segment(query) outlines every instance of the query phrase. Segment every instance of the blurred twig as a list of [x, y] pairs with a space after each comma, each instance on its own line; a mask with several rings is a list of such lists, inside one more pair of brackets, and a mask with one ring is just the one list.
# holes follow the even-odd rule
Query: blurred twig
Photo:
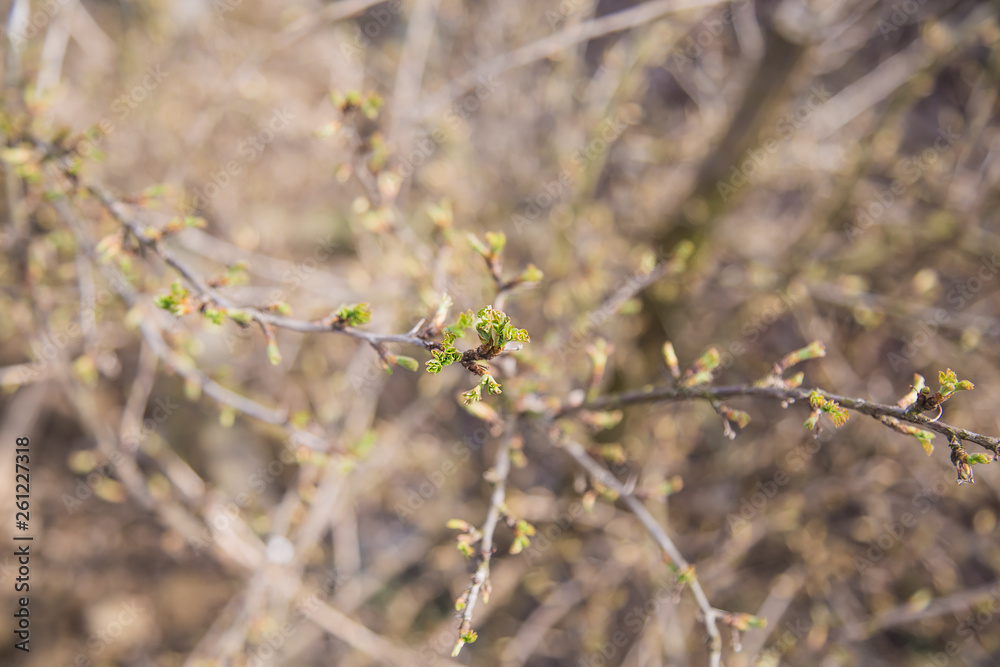
[[639, 520], [679, 571], [690, 573], [688, 584], [704, 617], [704, 624], [709, 637], [710, 660], [712, 667], [718, 667], [721, 663], [722, 638], [716, 623], [728, 613], [712, 607], [697, 577], [693, 575], [693, 569], [672, 540], [640, 501], [633, 495], [608, 471], [588, 455], [583, 445], [567, 437], [562, 439], [559, 444], [592, 478], [617, 493], [630, 510]]
[[718, 5], [721, 0], [653, 0], [628, 9], [569, 26], [556, 33], [525, 45], [488, 61], [453, 79], [429, 97], [421, 106], [418, 114], [420, 118], [426, 119], [485, 78], [493, 77], [549, 56], [571, 46], [605, 35], [629, 29], [654, 20], [667, 14]]
[[904, 604], [896, 607], [873, 618], [848, 625], [843, 629], [843, 636], [848, 641], [861, 641], [882, 630], [939, 616], [956, 614], [966, 610], [981, 601], [989, 599], [996, 599], [1000, 589], [1000, 581], [996, 581], [977, 587], [934, 599], [923, 608], [915, 609], [912, 604]]

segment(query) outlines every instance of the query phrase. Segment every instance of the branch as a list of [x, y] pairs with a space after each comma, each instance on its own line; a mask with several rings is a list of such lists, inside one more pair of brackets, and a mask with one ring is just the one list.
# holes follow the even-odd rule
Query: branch
[[882, 404], [861, 399], [838, 395], [821, 389], [793, 388], [745, 385], [694, 387], [658, 387], [610, 395], [575, 405], [564, 405], [553, 414], [553, 418], [565, 417], [581, 411], [603, 411], [636, 404], [704, 399], [711, 402], [733, 397], [746, 396], [770, 399], [790, 403], [800, 400], [807, 401], [814, 393], [845, 408], [880, 420], [889, 419], [912, 423], [925, 429], [938, 432], [948, 437], [977, 444], [993, 453], [997, 459], [1000, 438], [992, 437], [934, 420], [909, 408]]
[[726, 621], [733, 619], [735, 628], [736, 619], [742, 615], [721, 611], [712, 606], [694, 572], [694, 568], [683, 556], [675, 544], [641, 502], [631, 493], [607, 470], [588, 455], [583, 445], [566, 437], [560, 444], [563, 449], [596, 481], [614, 491], [623, 501], [651, 535], [690, 587], [696, 602], [703, 615], [703, 620], [709, 636], [709, 647], [712, 667], [718, 667], [721, 663], [722, 638], [716, 623], [720, 620]]
[[179, 258], [156, 237], [149, 234], [146, 225], [129, 215], [126, 205], [98, 186], [90, 185], [86, 188], [97, 197], [105, 208], [144, 246], [156, 253], [163, 261], [176, 270], [201, 297], [224, 308], [238, 310], [263, 326], [272, 326], [303, 333], [318, 332], [330, 332], [341, 333], [367, 342], [377, 349], [384, 343], [400, 343], [417, 345], [425, 349], [432, 349], [436, 344], [412, 332], [404, 334], [376, 334], [353, 328], [334, 318], [310, 321], [291, 318], [238, 304], [211, 287], [206, 280]]
[[934, 599], [925, 608], [914, 609], [912, 604], [903, 604], [869, 619], [855, 622], [845, 627], [841, 633], [848, 642], [863, 641], [880, 631], [938, 616], [956, 615], [968, 609], [980, 601], [990, 598], [995, 598], [1000, 590], [1000, 580]]
[[488, 603], [491, 590], [490, 577], [490, 563], [494, 546], [493, 542], [495, 529], [501, 517], [505, 512], [506, 483], [510, 470], [510, 441], [513, 434], [513, 419], [509, 419], [507, 424], [504, 436], [497, 452], [490, 480], [493, 484], [493, 491], [487, 516], [481, 530], [471, 529], [459, 539], [468, 537], [470, 542], [481, 539], [480, 562], [465, 593], [456, 602], [456, 607], [460, 612], [459, 636], [451, 656], [457, 656], [464, 644], [474, 642], [477, 634], [472, 630], [472, 614], [481, 591], [484, 603]]
[[[236, 393], [213, 380], [195, 367], [193, 363], [172, 349], [163, 338], [161, 330], [156, 326], [152, 318], [144, 317], [139, 322], [138, 327], [143, 338], [157, 358], [179, 375], [219, 402], [260, 421], [284, 427], [294, 441], [322, 451], [328, 451], [329, 445], [325, 440], [306, 430], [295, 427], [290, 421], [286, 411], [274, 409]], [[93, 240], [86, 232], [83, 225], [66, 200], [59, 199], [52, 202], [55, 210], [71, 230], [82, 250], [90, 256], [129, 309], [135, 308], [141, 304], [140, 293], [134, 289], [115, 267], [98, 262]]]
[[456, 77], [433, 93], [417, 110], [418, 117], [425, 120], [484, 79], [500, 75], [508, 71], [548, 57], [574, 45], [605, 35], [630, 29], [657, 19], [667, 14], [702, 8], [709, 8], [722, 3], [718, 0], [656, 0], [567, 27], [553, 34], [522, 46], [510, 52], [496, 57]]

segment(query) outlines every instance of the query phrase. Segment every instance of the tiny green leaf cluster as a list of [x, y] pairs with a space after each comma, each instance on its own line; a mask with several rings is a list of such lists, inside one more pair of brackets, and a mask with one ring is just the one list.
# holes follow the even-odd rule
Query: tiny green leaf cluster
[[460, 314], [457, 320], [443, 330], [442, 350], [431, 350], [432, 358], [426, 362], [428, 372], [435, 374], [440, 373], [444, 367], [459, 361], [462, 357], [462, 353], [454, 346], [454, 342], [469, 328], [474, 325], [474, 318], [471, 310]]
[[935, 436], [933, 432], [921, 429], [914, 429], [913, 435], [917, 438], [923, 448], [928, 455], [932, 454], [933, 450], [933, 446], [932, 442]]
[[463, 335], [466, 330], [474, 325], [475, 321], [474, 314], [470, 311], [462, 312], [456, 322], [444, 329], [444, 345], [450, 345], [459, 337]]
[[354, 327], [362, 325], [370, 321], [372, 314], [368, 303], [353, 304], [341, 306], [335, 313], [338, 322], [344, 325]]
[[679, 362], [674, 348], [671, 342], [668, 341], [663, 344], [662, 351], [664, 359], [674, 379], [680, 378]]
[[249, 279], [247, 272], [247, 264], [241, 261], [227, 267], [226, 272], [220, 277], [212, 281], [213, 286], [232, 286], [241, 285], [247, 283]]
[[753, 615], [744, 613], [730, 614], [723, 620], [735, 630], [741, 631], [745, 631], [749, 628], [764, 628], [767, 624], [767, 619]]
[[482, 390], [485, 386], [490, 394], [498, 394], [502, 393], [500, 385], [489, 373], [485, 373], [481, 378], [480, 382], [472, 389], [462, 394], [463, 402], [468, 405], [474, 402], [482, 400]]
[[464, 355], [453, 344], [468, 329], [474, 326], [480, 341], [480, 345], [475, 356], [465, 364], [482, 377], [479, 382], [473, 389], [463, 393], [462, 398], [466, 405], [482, 400], [483, 389], [492, 394], [502, 394], [500, 385], [486, 369], [475, 364], [475, 360], [493, 358], [502, 352], [507, 344], [513, 341], [526, 341], [530, 338], [525, 330], [514, 327], [505, 313], [495, 310], [490, 306], [486, 306], [474, 316], [471, 311], [461, 313], [454, 323], [443, 330], [443, 338], [440, 349], [431, 350], [432, 358], [426, 362], [427, 370], [433, 374], [440, 373], [444, 367], [462, 360]]
[[415, 359], [411, 357], [402, 355], [395, 355], [395, 360], [396, 364], [411, 371], [415, 372], [419, 370], [419, 362]]
[[454, 363], [461, 359], [462, 353], [453, 346], [449, 346], [442, 350], [432, 350], [430, 354], [434, 357], [426, 362], [427, 370], [432, 374], [439, 374], [443, 369], [443, 367]]
[[831, 419], [835, 426], [840, 426], [847, 422], [849, 418], [849, 414], [847, 410], [834, 401], [825, 399], [819, 392], [813, 391], [810, 395], [809, 400], [813, 410], [810, 416], [805, 423], [806, 428], [810, 429], [814, 429], [818, 420], [820, 413], [826, 413]]
[[467, 630], [462, 632], [452, 652], [452, 657], [457, 657], [465, 643], [474, 643], [478, 637], [477, 633], [473, 630]]
[[177, 316], [183, 315], [191, 312], [191, 307], [188, 299], [190, 294], [186, 288], [182, 287], [179, 281], [174, 281], [171, 286], [170, 293], [156, 298], [155, 302], [157, 306]]
[[544, 273], [537, 267], [533, 264], [528, 264], [527, 266], [518, 277], [519, 282], [524, 283], [539, 283], [544, 277]]
[[974, 387], [973, 383], [967, 380], [959, 381], [956, 374], [949, 368], [945, 371], [940, 371], [939, 376], [940, 388], [938, 394], [941, 401], [946, 400], [952, 396], [955, 392], [972, 390]]
[[225, 309], [216, 308], [208, 306], [203, 309], [203, 313], [204, 317], [214, 324], [217, 325], [222, 325], [224, 321], [226, 313]]
[[750, 415], [744, 411], [731, 408], [727, 406], [720, 406], [719, 409], [720, 414], [727, 419], [737, 424], [737, 426], [741, 429], [745, 428], [751, 421]]
[[475, 325], [481, 344], [487, 353], [494, 356], [502, 351], [507, 343], [514, 341], [529, 341], [527, 330], [515, 328], [510, 322], [510, 318], [504, 312], [495, 310], [489, 305], [477, 312], [477, 320]]

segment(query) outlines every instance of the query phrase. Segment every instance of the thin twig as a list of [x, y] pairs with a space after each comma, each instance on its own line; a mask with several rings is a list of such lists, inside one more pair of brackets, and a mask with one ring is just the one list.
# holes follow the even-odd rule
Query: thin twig
[[457, 641], [453, 655], [457, 653], [466, 642], [465, 638], [472, 629], [472, 615], [481, 591], [485, 588], [484, 602], [488, 602], [490, 586], [490, 563], [494, 546], [494, 532], [504, 510], [507, 480], [510, 470], [510, 440], [513, 434], [514, 419], [510, 418], [507, 423], [504, 436], [498, 448], [491, 476], [493, 487], [490, 506], [481, 533], [480, 562], [464, 595], [465, 605], [460, 615], [460, 636]]
[[[681, 553], [676, 545], [642, 503], [637, 499], [607, 470], [588, 455], [584, 446], [576, 441], [566, 438], [559, 445], [595, 480], [616, 492], [630, 510], [639, 520], [676, 567], [682, 571], [690, 570], [691, 566]], [[711, 663], [712, 667], [718, 667], [721, 663], [722, 639], [716, 621], [729, 613], [718, 610], [712, 606], [696, 576], [687, 582], [704, 617], [704, 624], [708, 633]]]
[[749, 385], [686, 387], [658, 387], [610, 395], [575, 405], [564, 405], [553, 414], [554, 418], [565, 417], [582, 410], [593, 411], [609, 410], [635, 404], [703, 399], [711, 402], [731, 397], [748, 396], [788, 402], [799, 400], [808, 401], [810, 395], [815, 392], [826, 400], [834, 401], [843, 407], [878, 419], [889, 418], [905, 421], [959, 440], [975, 443], [996, 454], [1000, 445], [1000, 438], [988, 436], [931, 419], [924, 415], [901, 407], [838, 395], [819, 389], [771, 387], [761, 387]]
[[854, 623], [844, 628], [843, 633], [847, 641], [862, 641], [880, 631], [934, 617], [957, 614], [986, 599], [997, 599], [1000, 595], [1000, 580], [938, 598], [929, 603], [926, 607], [918, 610], [914, 609], [909, 602], [872, 618]]
[[365, 341], [374, 347], [387, 343], [402, 343], [416, 345], [426, 349], [432, 348], [436, 344], [412, 334], [375, 334], [347, 326], [333, 326], [329, 319], [309, 321], [282, 316], [238, 304], [211, 287], [200, 275], [179, 258], [159, 240], [151, 237], [145, 230], [146, 226], [128, 214], [125, 205], [97, 186], [91, 185], [87, 188], [98, 198], [107, 210], [145, 246], [150, 248], [183, 277], [200, 295], [224, 308], [238, 310], [262, 325], [267, 325], [304, 333], [317, 332], [332, 332], [345, 334]]
[[[295, 442], [304, 444], [314, 449], [325, 450], [330, 446], [325, 440], [305, 430], [297, 428], [290, 423], [287, 411], [273, 409], [234, 392], [214, 381], [195, 367], [190, 360], [176, 352], [167, 344], [153, 318], [142, 317], [138, 325], [140, 333], [155, 355], [164, 363], [187, 381], [199, 387], [202, 392], [237, 411], [260, 421], [285, 427]], [[87, 233], [72, 209], [65, 200], [56, 200], [52, 203], [56, 211], [73, 232], [78, 244], [96, 261], [96, 252], [93, 240]], [[98, 264], [99, 268], [106, 278], [129, 308], [143, 307], [144, 303], [138, 291], [133, 289], [117, 269], [109, 264]]]
[[629, 29], [651, 21], [670, 13], [713, 6], [721, 4], [719, 0], [654, 0], [623, 11], [613, 13], [583, 23], [575, 24], [553, 34], [496, 57], [472, 69], [450, 81], [423, 103], [418, 111], [418, 117], [425, 120], [438, 110], [479, 83], [480, 79], [492, 77], [549, 56], [574, 45], [605, 35]]

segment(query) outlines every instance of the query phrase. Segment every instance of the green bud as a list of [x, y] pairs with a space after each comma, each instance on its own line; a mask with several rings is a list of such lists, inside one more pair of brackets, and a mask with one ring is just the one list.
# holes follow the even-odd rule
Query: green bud
[[272, 365], [280, 365], [282, 358], [276, 342], [271, 342], [267, 344], [266, 352], [268, 359]]
[[397, 355], [396, 360], [397, 365], [407, 369], [415, 372], [419, 370], [419, 364], [417, 360], [413, 358], [407, 356]]
[[354, 327], [362, 325], [370, 321], [371, 317], [371, 311], [368, 303], [361, 303], [342, 306], [335, 313], [338, 318], [347, 325]]

